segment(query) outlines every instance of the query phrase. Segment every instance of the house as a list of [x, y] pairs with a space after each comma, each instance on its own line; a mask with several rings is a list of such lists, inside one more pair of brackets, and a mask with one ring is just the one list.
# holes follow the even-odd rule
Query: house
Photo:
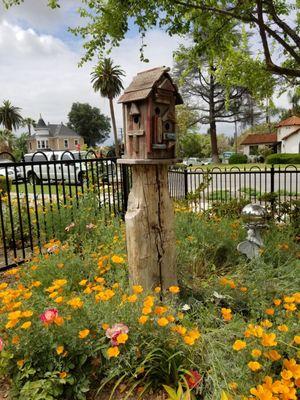
[[253, 134], [249, 134], [241, 143], [243, 147], [243, 153], [249, 156], [258, 154], [258, 150], [264, 146], [270, 147], [274, 153], [300, 153], [300, 117], [292, 116], [280, 122], [276, 127], [276, 132], [270, 133]]
[[71, 129], [62, 123], [60, 124], [46, 124], [41, 116], [38, 122], [34, 128], [34, 132], [28, 137], [27, 143], [28, 151], [31, 152], [47, 150], [77, 150], [84, 145], [84, 141], [82, 137]]

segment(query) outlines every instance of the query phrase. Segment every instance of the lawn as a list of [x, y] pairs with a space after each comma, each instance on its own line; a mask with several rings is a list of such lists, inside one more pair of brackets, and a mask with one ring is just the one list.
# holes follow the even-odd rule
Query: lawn
[[12, 399], [28, 400], [49, 399], [130, 399], [167, 398], [179, 400], [184, 398], [174, 394], [180, 387], [194, 399], [212, 400], [245, 399], [299, 399], [300, 366], [297, 362], [300, 341], [299, 322], [300, 285], [299, 262], [300, 255], [298, 226], [270, 224], [264, 235], [265, 247], [258, 259], [247, 261], [236, 249], [237, 244], [246, 237], [245, 230], [233, 209], [230, 216], [221, 218], [213, 213], [206, 215], [189, 212], [183, 203], [176, 206], [176, 240], [179, 286], [171, 287], [163, 294], [158, 287], [147, 293], [139, 286], [129, 287], [123, 222], [113, 218], [106, 222], [100, 212], [91, 214], [89, 209], [73, 210], [73, 223], [61, 227], [56, 236], [44, 246], [44, 255], [36, 255], [32, 261], [18, 269], [6, 272], [0, 285], [0, 372], [9, 385]]

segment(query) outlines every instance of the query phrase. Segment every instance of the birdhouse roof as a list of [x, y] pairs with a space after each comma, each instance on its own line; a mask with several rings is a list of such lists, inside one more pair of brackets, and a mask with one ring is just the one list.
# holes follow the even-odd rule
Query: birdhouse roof
[[118, 101], [120, 103], [125, 103], [140, 100], [146, 99], [151, 93], [154, 88], [158, 87], [166, 77], [171, 84], [173, 89], [176, 96], [176, 104], [182, 104], [183, 101], [177, 87], [173, 82], [169, 74], [170, 68], [162, 67], [158, 67], [149, 70], [143, 71], [139, 73], [135, 76], [130, 84], [125, 90], [123, 94]]

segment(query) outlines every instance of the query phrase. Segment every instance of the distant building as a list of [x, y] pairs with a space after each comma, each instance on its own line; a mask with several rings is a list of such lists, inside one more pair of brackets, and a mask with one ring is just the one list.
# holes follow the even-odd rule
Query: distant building
[[40, 150], [77, 150], [84, 145], [84, 141], [82, 137], [71, 129], [62, 123], [60, 124], [46, 124], [40, 115], [40, 118], [36, 126], [35, 126], [33, 134], [29, 137], [27, 142], [28, 152], [34, 152]]
[[292, 116], [280, 122], [276, 127], [276, 132], [272, 133], [250, 134], [240, 143], [243, 147], [243, 153], [249, 156], [253, 155], [257, 155], [260, 147], [266, 146], [270, 147], [274, 153], [300, 153], [300, 117]]

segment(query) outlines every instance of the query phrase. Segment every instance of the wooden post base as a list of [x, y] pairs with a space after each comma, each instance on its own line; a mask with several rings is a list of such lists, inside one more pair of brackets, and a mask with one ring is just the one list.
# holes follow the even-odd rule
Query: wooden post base
[[168, 188], [168, 165], [132, 165], [132, 179], [133, 185], [129, 195], [127, 212], [125, 217], [126, 227], [126, 237], [129, 269], [130, 283], [142, 285], [144, 289], [150, 290], [157, 286], [161, 286], [162, 290], [166, 290], [169, 286], [177, 284], [175, 260], [174, 211]]

